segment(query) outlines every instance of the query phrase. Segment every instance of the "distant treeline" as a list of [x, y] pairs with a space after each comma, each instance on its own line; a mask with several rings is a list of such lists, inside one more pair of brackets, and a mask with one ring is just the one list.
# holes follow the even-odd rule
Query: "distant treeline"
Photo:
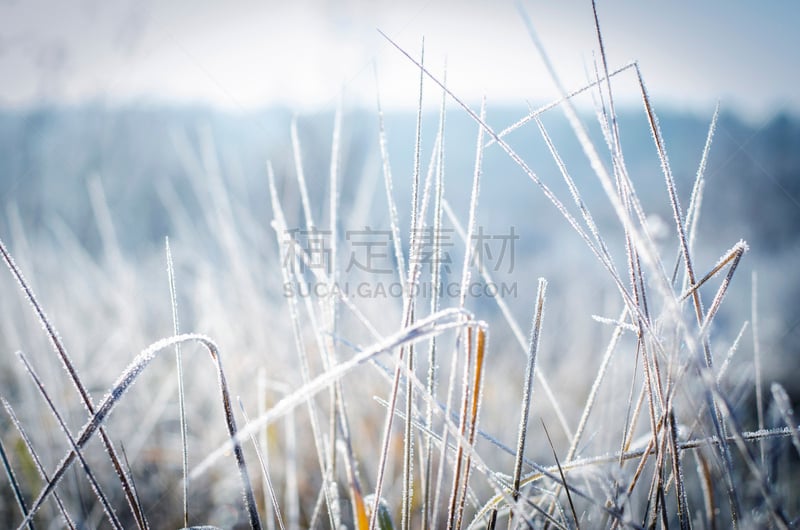
[[[51, 222], [64, 222], [90, 249], [97, 244], [97, 231], [87, 186], [89, 179], [100, 179], [114, 219], [121, 227], [123, 246], [159, 241], [169, 229], [164, 200], [176, 193], [189, 211], [199, 206], [191, 189], [209, 172], [217, 172], [230, 191], [249, 199], [257, 210], [266, 210], [265, 161], [271, 158], [280, 175], [294, 176], [289, 129], [292, 114], [280, 108], [247, 114], [223, 113], [203, 108], [139, 107], [112, 109], [97, 106], [50, 108], [21, 111], [0, 111], [0, 230], [7, 233], [12, 216], [18, 215], [26, 234], [46, 233]], [[717, 231], [736, 230], [762, 250], [774, 251], [797, 243], [800, 224], [800, 120], [783, 114], [757, 126], [749, 125], [730, 114], [723, 114], [719, 121], [709, 162], [703, 219]], [[380, 172], [376, 113], [355, 110], [345, 116], [345, 155], [342, 165], [342, 198], [347, 202], [364, 178], [377, 178]], [[700, 158], [710, 117], [664, 112], [659, 116], [674, 173], [686, 201]], [[627, 166], [644, 201], [651, 197], [662, 208], [663, 181], [653, 145], [640, 112], [628, 111], [621, 115], [620, 122]], [[528, 209], [531, 201], [541, 200], [509, 160], [498, 150], [488, 150], [483, 201], [502, 200], [503, 209]], [[330, 115], [300, 117], [298, 126], [311, 193], [321, 196], [327, 183], [331, 122]], [[475, 127], [462, 112], [449, 111], [446, 143], [447, 177], [451, 181], [468, 178], [474, 156]], [[387, 115], [390, 150], [399, 195], [407, 192], [412, 163], [414, 114]], [[533, 169], [556, 180], [555, 169], [535, 127], [530, 124], [507, 138], [526, 160], [543, 161]], [[546, 116], [546, 123], [564, 158], [580, 177], [585, 160], [561, 116]], [[489, 109], [489, 122], [499, 131], [526, 114], [525, 109]], [[437, 118], [432, 110], [424, 127], [432, 144]], [[600, 192], [599, 186], [587, 181], [589, 192]], [[514, 202], [520, 190], [523, 204]], [[447, 191], [457, 193], [457, 185]]]

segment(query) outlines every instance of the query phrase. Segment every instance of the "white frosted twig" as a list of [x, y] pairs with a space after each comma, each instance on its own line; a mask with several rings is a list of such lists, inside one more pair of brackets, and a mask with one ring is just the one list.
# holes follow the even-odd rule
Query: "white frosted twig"
[[310, 231], [314, 229], [313, 217], [312, 215], [303, 164], [301, 147], [299, 139], [297, 124], [297, 116], [292, 118], [290, 129], [290, 133], [297, 180], [301, 198], [301, 202], [306, 225], [306, 229]]
[[[514, 131], [540, 116], [547, 111], [558, 107], [568, 100], [589, 90], [599, 85], [606, 78], [602, 78], [592, 82], [568, 93], [549, 103], [530, 111], [528, 115], [502, 130], [497, 133], [497, 136], [502, 139], [509, 134]], [[610, 73], [610, 77], [614, 77], [634, 67], [636, 62], [632, 61]], [[486, 147], [488, 147], [496, 142], [496, 138], [492, 138], [486, 143]]]
[[[465, 304], [467, 289], [470, 277], [470, 263], [473, 258], [472, 240], [475, 228], [476, 216], [476, 212], [480, 191], [480, 179], [482, 171], [483, 151], [483, 139], [484, 129], [479, 127], [475, 158], [474, 168], [469, 207], [467, 229], [465, 237], [465, 254], [462, 269], [461, 289], [460, 290], [459, 306], [463, 308]], [[485, 121], [486, 105], [486, 99], [484, 96], [481, 103], [480, 116], [481, 121]]]
[[732, 357], [737, 350], [742, 337], [748, 325], [748, 321], [745, 321], [731, 346], [728, 351], [723, 362], [718, 371], [717, 378], [717, 383], [719, 386], [730, 364]]
[[785, 390], [780, 384], [775, 382], [771, 387], [773, 398], [784, 421], [791, 433], [792, 443], [800, 456], [800, 434], [798, 431], [798, 424], [790, 401], [788, 395]]
[[701, 325], [700, 332], [700, 336], [704, 341], [712, 321], [719, 309], [741, 258], [748, 248], [744, 242], [740, 241], [729, 251], [730, 261], [730, 266], [726, 275], [719, 287], [715, 296]]
[[616, 328], [634, 333], [638, 333], [638, 328], [634, 326], [629, 323], [622, 320], [616, 320], [612, 318], [605, 317], [597, 315], [591, 315], [591, 318], [597, 322], [600, 323], [612, 326]]
[[190, 479], [200, 476], [216, 461], [229, 452], [234, 443], [240, 443], [248, 437], [250, 433], [281, 418], [288, 412], [304, 402], [310, 397], [323, 390], [358, 366], [381, 354], [411, 343], [415, 343], [450, 330], [469, 325], [473, 322], [472, 315], [456, 308], [442, 310], [435, 314], [417, 321], [412, 325], [393, 334], [365, 349], [348, 360], [339, 363], [283, 398], [264, 414], [254, 418], [238, 433], [238, 437], [223, 444], [207, 456], [190, 474]]
[[[515, 503], [519, 500], [521, 473], [526, 441], [530, 407], [533, 395], [533, 382], [544, 311], [544, 307], [547, 285], [546, 279], [539, 278], [535, 309], [531, 329], [524, 383], [522, 402], [518, 432], [516, 453], [512, 483], [512, 497]], [[511, 522], [514, 512], [509, 513], [509, 527], [513, 528]]]
[[[420, 248], [423, 237], [421, 232], [426, 212], [426, 205], [419, 209], [419, 196], [420, 172], [422, 141], [422, 126], [424, 77], [420, 73], [419, 91], [416, 124], [412, 184], [412, 197], [410, 223], [411, 244], [409, 269], [415, 268], [416, 264], [420, 259]], [[405, 402], [407, 419], [404, 424], [403, 435], [402, 489], [401, 510], [401, 530], [409, 530], [411, 522], [411, 506], [413, 498], [413, 457], [414, 439], [411, 418], [414, 397], [412, 382], [407, 378], [405, 390]], [[416, 282], [411, 276], [413, 272], [409, 271], [409, 290], [406, 294], [403, 315], [405, 325], [413, 323], [416, 306], [414, 293]], [[405, 355], [409, 372], [415, 373], [415, 350], [410, 345]], [[375, 499], [381, 499], [380, 486], [383, 480], [383, 464], [379, 468], [378, 486], [375, 493]], [[372, 511], [371, 526], [374, 529], [380, 511], [376, 505]], [[420, 62], [424, 63], [425, 42], [423, 37], [422, 41]], [[395, 390], [393, 386], [391, 411], [394, 411]], [[426, 180], [425, 194], [427, 194], [430, 180]], [[387, 416], [387, 426], [391, 427], [391, 417]], [[431, 167], [437, 157], [435, 153], [431, 161]], [[385, 445], [384, 452], [389, 448]], [[401, 350], [400, 357], [404, 356]], [[382, 453], [381, 457], [388, 456]]]
[[406, 268], [402, 248], [397, 209], [393, 193], [393, 183], [389, 158], [383, 110], [381, 106], [379, 89], [377, 86], [377, 72], [375, 72], [376, 84], [376, 96], [379, 127], [379, 142], [384, 180], [384, 186], [386, 194], [390, 225], [399, 280], [403, 289], [404, 297], [407, 296], [407, 288], [405, 274]]
[[[430, 313], [433, 314], [439, 310], [441, 271], [441, 244], [442, 218], [444, 187], [444, 171], [446, 104], [447, 98], [446, 91], [442, 91], [439, 120], [439, 129], [440, 147], [438, 151], [436, 177], [436, 190], [435, 195], [433, 232], [434, 236], [433, 247], [433, 268], [431, 276], [432, 286]], [[423, 475], [424, 479], [421, 503], [422, 507], [422, 515], [421, 528], [429, 528], [432, 514], [430, 503], [433, 468], [433, 449], [431, 435], [428, 433], [423, 458]], [[438, 383], [437, 366], [438, 361], [436, 336], [430, 340], [428, 358], [427, 391], [431, 399], [427, 406], [425, 426], [429, 432], [433, 422], [433, 404], [436, 400]], [[445, 64], [442, 81], [446, 84], [447, 69]]]
[[[758, 279], [757, 272], [753, 271], [751, 276], [752, 280], [751, 309], [752, 332], [753, 336], [754, 368], [754, 372], [757, 414], [757, 418], [759, 429], [764, 429], [764, 407], [762, 385], [761, 360], [761, 354], [759, 330], [758, 319]], [[759, 447], [762, 466], [765, 464], [765, 447], [763, 443], [759, 443]], [[775, 387], [773, 384], [773, 395], [775, 395]]]

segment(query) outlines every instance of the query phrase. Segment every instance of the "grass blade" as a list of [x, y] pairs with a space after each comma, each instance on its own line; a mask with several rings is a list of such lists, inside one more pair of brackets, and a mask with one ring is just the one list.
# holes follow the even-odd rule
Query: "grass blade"
[[[778, 383], [773, 383], [771, 387], [773, 398], [778, 408], [780, 414], [785, 424], [791, 432], [792, 443], [800, 456], [800, 434], [798, 431], [798, 423], [791, 405], [788, 395], [783, 387]], [[763, 438], [761, 444], [763, 447]]]
[[[33, 461], [41, 478], [45, 482], [49, 482], [49, 477], [44, 467], [27, 434], [12, 408], [5, 398], [0, 398], [5, 409], [8, 415], [23, 441], [29, 454]], [[67, 526], [71, 530], [75, 530], [76, 526], [65, 507], [61, 498], [56, 491], [54, 498]]]
[[[751, 315], [753, 342], [755, 391], [757, 418], [759, 430], [763, 430], [765, 426], [764, 419], [764, 409], [762, 385], [761, 362], [761, 355], [759, 331], [758, 318], [758, 277], [755, 271], [751, 275], [752, 294], [751, 299]], [[763, 443], [759, 443], [759, 447], [761, 464], [765, 466], [765, 447]], [[735, 268], [735, 263], [731, 265], [731, 269]]]
[[465, 502], [467, 498], [470, 474], [472, 466], [472, 455], [474, 452], [476, 435], [478, 423], [484, 378], [484, 369], [487, 337], [486, 328], [480, 325], [476, 329], [477, 335], [476, 354], [474, 372], [471, 385], [471, 403], [468, 421], [469, 430], [468, 443], [468, 447], [472, 449], [466, 456], [463, 484], [459, 502], [455, 524], [455, 528], [461, 529]]
[[567, 483], [563, 469], [560, 463], [548, 431], [544, 422], [540, 419], [543, 428], [554, 457], [562, 483], [565, 487], [566, 493], [570, 507], [576, 526], [579, 530], [580, 526], [579, 521], [569, 487], [567, 487]]
[[[255, 437], [255, 433], [251, 433], [250, 437], [257, 455], [272, 506], [275, 511], [275, 515], [281, 530], [286, 530], [283, 521], [279, 504], [272, 483], [265, 459]], [[236, 397], [245, 422], [245, 423], [249, 423], [249, 419], [240, 397]]]
[[[526, 441], [530, 407], [533, 395], [533, 381], [544, 313], [544, 307], [547, 285], [546, 279], [539, 278], [534, 316], [531, 329], [525, 375], [517, 442], [517, 448], [512, 483], [512, 498], [515, 503], [519, 500], [521, 475]], [[513, 508], [509, 516], [509, 528], [512, 528], [513, 512]]]
[[[51, 398], [38, 376], [29, 363], [26, 357], [19, 351], [17, 355], [59, 424], [63, 434], [72, 448], [72, 454], [77, 456], [86, 477], [88, 479], [110, 522], [115, 529], [121, 530], [123, 527], [116, 514], [107, 497], [103, 492], [94, 474], [80, 451], [80, 448], [73, 437]], [[30, 525], [33, 516], [38, 508], [36, 501], [31, 509], [25, 516], [25, 521], [20, 525], [19, 529], [26, 525]]]
[[[181, 430], [182, 463], [183, 481], [183, 506], [184, 526], [189, 528], [188, 487], [188, 428], [186, 418], [184, 382], [182, 357], [180, 343], [176, 343], [175, 347], [178, 387], [179, 409], [179, 418]], [[180, 326], [174, 268], [171, 251], [168, 238], [165, 238], [165, 249], [173, 323], [173, 334], [176, 336], [180, 334]]]
[[36, 512], [58, 484], [75, 458], [78, 451], [84, 447], [90, 439], [100, 428], [115, 407], [139, 376], [159, 353], [179, 342], [193, 341], [202, 344], [209, 352], [216, 368], [226, 423], [231, 440], [234, 455], [242, 484], [243, 495], [251, 526], [254, 530], [260, 530], [261, 525], [256, 508], [255, 500], [242, 450], [227, 384], [216, 344], [205, 336], [197, 334], [185, 334], [155, 342], [141, 352], [117, 379], [109, 392], [98, 405], [97, 410], [81, 430], [75, 441], [75, 446], [60, 462], [51, 479], [31, 506], [29, 518]]
[[[28, 509], [12, 467], [8, 459], [2, 440], [0, 440], [0, 461], [2, 461], [3, 467], [9, 480], [17, 504], [23, 517], [28, 518]], [[27, 524], [29, 530], [34, 530], [34, 522], [29, 520]]]
[[[33, 309], [38, 319], [44, 328], [48, 337], [87, 410], [91, 415], [96, 412], [90, 396], [79, 376], [66, 349], [54, 327], [34, 294], [32, 289], [15, 263], [2, 240], [0, 240], [0, 252], [6, 265], [16, 280]], [[122, 466], [111, 441], [103, 429], [100, 430], [101, 438], [123, 488], [128, 503], [140, 530], [147, 530], [147, 525], [141, 508], [137, 503], [129, 479]]]

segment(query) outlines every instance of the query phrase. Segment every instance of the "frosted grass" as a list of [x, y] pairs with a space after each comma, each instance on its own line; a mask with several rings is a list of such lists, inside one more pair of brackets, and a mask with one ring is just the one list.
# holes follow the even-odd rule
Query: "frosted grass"
[[[201, 219], [190, 219], [181, 205], [186, 196], [166, 184], [162, 191], [175, 232], [165, 243], [169, 303], [154, 309], [143, 299], [139, 305], [156, 314], [167, 337], [141, 350], [126, 369], [109, 373], [84, 355], [73, 359], [3, 243], [0, 252], [66, 371], [66, 385], [51, 372], [40, 378], [23, 357], [34, 384], [22, 383], [2, 399], [14, 427], [1, 449], [9, 484], [21, 506], [22, 528], [57, 513], [71, 528], [93, 525], [76, 504], [82, 493], [76, 482], [65, 480], [75, 461], [95, 492], [87, 501], [115, 527], [161, 527], [158, 499], [134, 486], [133, 476], [152, 489], [149, 436], [160, 442], [157, 478], [181, 494], [171, 525], [188, 526], [223, 506], [253, 528], [300, 527], [406, 528], [588, 527], [633, 528], [770, 525], [782, 529], [792, 524], [791, 481], [769, 471], [793, 449], [800, 454], [800, 436], [788, 393], [778, 384], [771, 385], [773, 418], [765, 414], [756, 284], [753, 280], [751, 322], [718, 325], [737, 285], [748, 247], [742, 240], [727, 249], [699, 248], [703, 199], [717, 192], [705, 177], [721, 107], [714, 109], [688, 201], [680, 195], [656, 112], [638, 63], [610, 65], [596, 4], [592, 4], [599, 56], [589, 82], [575, 89], [565, 88], [524, 10], [520, 16], [561, 95], [501, 130], [489, 121], [490, 97], [473, 110], [440, 77], [385, 35], [388, 49], [406, 58], [419, 76], [418, 102], [409, 174], [396, 181], [390, 164], [387, 126], [376, 88], [376, 185], [382, 177], [385, 198], [370, 204], [371, 181], [349, 173], [344, 102], [340, 97], [323, 157], [302, 144], [297, 118], [291, 120], [285, 157], [266, 164], [267, 216], [252, 214], [227, 181], [226, 169], [210, 127], [200, 128], [196, 147], [188, 135], [175, 134], [176, 145], [202, 211]], [[520, 309], [500, 296], [490, 301], [469, 295], [467, 285], [495, 283], [485, 263], [473, 261], [478, 218], [493, 206], [481, 198], [486, 150], [501, 150], [552, 206], [601, 267], [597, 279], [587, 264], [575, 268], [587, 278], [541, 278], [536, 295], [524, 293], [519, 305], [534, 309], [529, 341], [518, 324]], [[632, 76], [663, 175], [662, 200], [671, 211], [674, 234], [658, 247], [626, 161], [614, 87]], [[343, 233], [349, 221], [370, 221], [374, 210], [388, 226], [387, 254], [402, 295], [386, 301], [363, 300], [335, 288], [341, 282], [370, 275], [347, 275]], [[103, 263], [86, 254], [65, 228], [54, 228], [90, 276], [110, 275], [119, 282], [118, 304], [123, 307], [141, 272], [121, 248], [101, 182], [97, 176], [87, 186], [103, 249]], [[546, 112], [563, 112], [614, 216], [609, 227], [584, 192], [576, 167], [543, 124]], [[463, 261], [453, 275], [436, 260], [428, 271], [418, 259], [427, 250], [423, 230], [454, 230]], [[207, 348], [214, 362], [225, 428], [208, 418], [207, 375], [198, 363], [183, 363], [189, 341]], [[290, 220], [310, 231], [328, 223], [330, 268], [322, 272], [289, 226]], [[542, 140], [555, 170], [547, 172], [512, 148], [506, 136], [526, 129]], [[476, 143], [465, 147], [446, 137], [448, 100], [468, 115], [476, 130]], [[590, 282], [599, 282], [608, 301], [599, 315], [578, 314]], [[423, 91], [442, 91], [435, 136], [424, 129]], [[471, 176], [445, 175], [446, 159], [459, 150], [474, 153]], [[576, 106], [579, 98], [592, 96], [602, 141], [595, 143]], [[37, 412], [36, 388], [61, 425], [51, 431], [30, 422]], [[395, 197], [397, 184], [410, 185], [408, 235], [404, 238]], [[140, 340], [120, 336], [110, 326], [99, 350], [115, 352]], [[310, 281], [329, 287], [324, 295], [286, 296], [286, 290]], [[62, 418], [52, 398], [66, 393], [74, 385], [84, 409], [79, 412], [65, 399]], [[175, 352], [177, 372], [148, 368], [163, 350]], [[134, 448], [131, 465], [117, 457], [108, 434]], [[44, 484], [29, 504], [30, 478], [10, 470], [31, 468]], [[242, 492], [233, 500], [200, 504], [201, 497], [237, 488]], [[460, 223], [446, 193], [461, 192], [467, 223]], [[106, 469], [91, 440], [99, 435], [118, 477]], [[141, 378], [161, 387], [147, 400], [132, 386]], [[575, 349], [572, 334], [587, 327], [595, 334], [592, 342]], [[25, 268], [36, 264], [36, 250], [16, 235], [25, 257]], [[733, 356], [745, 347], [748, 328], [753, 339], [753, 362]], [[440, 281], [453, 278], [461, 289], [456, 297], [441, 290]], [[548, 327], [541, 342], [545, 289], [549, 284]], [[229, 395], [237, 394], [244, 427], [238, 427]], [[187, 271], [177, 282], [172, 248]], [[218, 353], [223, 345], [232, 354], [225, 373]], [[220, 337], [218, 342], [201, 333], [179, 334], [196, 326]], [[427, 281], [434, 285], [428, 301], [417, 289]], [[257, 403], [258, 413], [250, 419], [242, 402]], [[261, 476], [251, 480], [246, 461], [259, 466]], [[350, 188], [357, 188], [357, 208], [349, 212]], [[318, 155], [328, 166], [319, 177], [313, 161]], [[233, 456], [237, 471], [215, 465]], [[110, 389], [95, 406], [90, 392]], [[732, 366], [748, 366], [747, 373], [731, 377]], [[698, 256], [721, 256], [710, 268]], [[434, 256], [446, 250], [434, 234]], [[49, 371], [52, 364], [37, 356], [33, 362]], [[178, 410], [165, 406], [177, 391]], [[84, 421], [74, 437], [69, 422]], [[105, 298], [97, 280], [97, 306]], [[756, 396], [755, 415], [745, 400]], [[519, 413], [519, 423], [502, 421]], [[40, 509], [52, 497], [51, 512]]]

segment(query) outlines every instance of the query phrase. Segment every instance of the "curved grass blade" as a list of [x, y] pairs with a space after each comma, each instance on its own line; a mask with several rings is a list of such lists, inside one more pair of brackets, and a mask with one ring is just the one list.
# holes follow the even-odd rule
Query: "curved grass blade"
[[[77, 390], [80, 397], [89, 414], [95, 414], [95, 408], [90, 395], [80, 378], [65, 347], [50, 320], [39, 303], [32, 289], [15, 263], [2, 240], [0, 238], [0, 252], [6, 265], [16, 280], [37, 316], [69, 377]], [[129, 506], [140, 530], [147, 530], [148, 526], [141, 509], [136, 500], [129, 478], [122, 466], [116, 451], [110, 439], [103, 428], [100, 432], [102, 441], [110, 458], [121, 484]]]
[[159, 353], [179, 342], [197, 342], [203, 345], [208, 351], [216, 368], [226, 423], [241, 480], [245, 505], [251, 527], [255, 530], [261, 530], [261, 524], [242, 449], [234, 416], [227, 384], [222, 366], [218, 348], [214, 342], [206, 336], [198, 334], [186, 334], [160, 340], [152, 344], [138, 355], [117, 379], [109, 392], [98, 405], [97, 410], [80, 431], [72, 451], [68, 452], [58, 465], [51, 478], [32, 505], [28, 519], [32, 517], [58, 484], [75, 458], [78, 451], [84, 447], [95, 433], [100, 430], [106, 419], [139, 376]]
[[237, 436], [220, 446], [205, 458], [190, 474], [190, 478], [194, 478], [205, 472], [210, 465], [230, 451], [234, 442], [241, 443], [251, 433], [275, 421], [299, 405], [304, 403], [308, 398], [323, 390], [358, 366], [369, 361], [380, 354], [389, 352], [412, 342], [418, 342], [453, 329], [457, 329], [474, 324], [471, 313], [452, 307], [417, 321], [414, 325], [407, 327], [361, 351], [350, 359], [339, 363], [282, 399], [264, 414], [252, 420]]

